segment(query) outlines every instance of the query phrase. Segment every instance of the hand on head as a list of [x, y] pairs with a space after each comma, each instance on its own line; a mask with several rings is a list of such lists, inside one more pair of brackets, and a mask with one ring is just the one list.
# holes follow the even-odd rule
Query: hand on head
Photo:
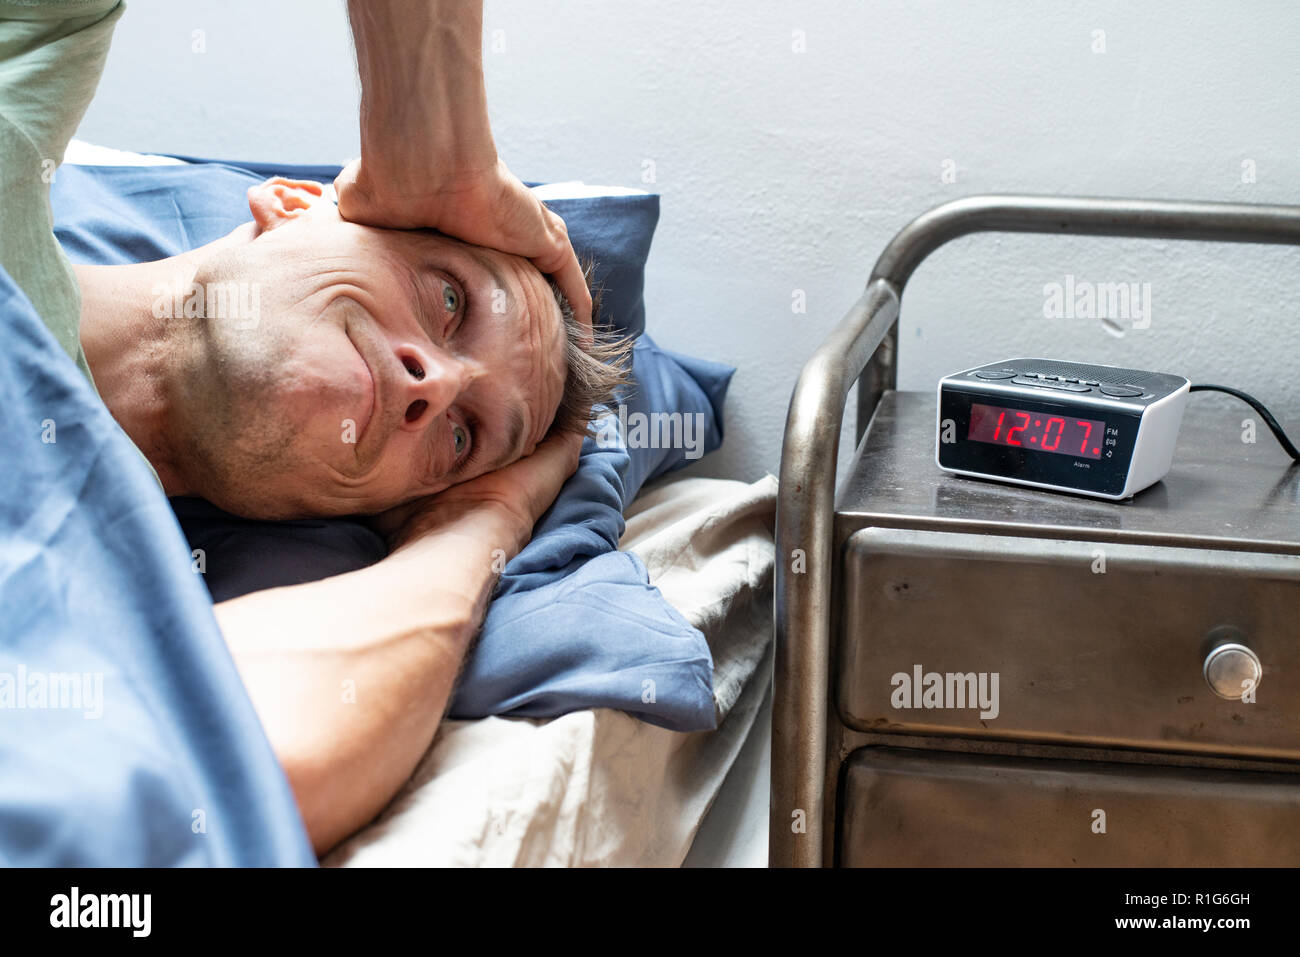
[[349, 163], [335, 180], [340, 214], [348, 220], [372, 226], [394, 228], [430, 228], [472, 244], [528, 258], [542, 273], [553, 276], [581, 324], [591, 327], [592, 299], [562, 218], [549, 209], [499, 160], [479, 171], [442, 179], [404, 171], [376, 171], [379, 161]]
[[505, 558], [513, 557], [526, 543], [535, 523], [554, 501], [566, 480], [578, 468], [583, 436], [570, 431], [552, 431], [532, 453], [505, 467], [452, 487], [439, 494], [392, 509], [374, 518], [371, 524], [386, 537], [391, 551], [409, 547], [427, 536], [463, 523], [475, 524], [486, 513], [504, 525], [508, 533], [505, 545], [513, 544]]

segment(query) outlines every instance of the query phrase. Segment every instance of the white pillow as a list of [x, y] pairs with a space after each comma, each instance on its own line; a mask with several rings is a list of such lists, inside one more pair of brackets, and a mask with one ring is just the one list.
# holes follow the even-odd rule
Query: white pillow
[[69, 142], [63, 158], [63, 163], [71, 165], [118, 166], [141, 166], [186, 165], [185, 161], [172, 157], [124, 151], [97, 145], [74, 139]]

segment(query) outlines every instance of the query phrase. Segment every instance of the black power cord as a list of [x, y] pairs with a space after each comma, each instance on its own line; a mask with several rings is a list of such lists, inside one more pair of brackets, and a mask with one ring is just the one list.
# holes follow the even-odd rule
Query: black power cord
[[1193, 384], [1189, 387], [1191, 392], [1202, 391], [1215, 391], [1228, 394], [1242, 400], [1251, 406], [1259, 413], [1282, 447], [1294, 460], [1300, 462], [1300, 452], [1290, 440], [1278, 422], [1259, 400], [1242, 391], [1229, 387], [1212, 384]]

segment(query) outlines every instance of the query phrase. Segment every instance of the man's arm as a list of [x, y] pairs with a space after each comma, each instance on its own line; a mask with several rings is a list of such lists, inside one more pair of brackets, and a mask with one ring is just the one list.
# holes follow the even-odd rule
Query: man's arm
[[366, 569], [312, 583], [254, 593], [216, 605], [216, 615], [271, 744], [284, 767], [317, 854], [322, 854], [373, 818], [400, 788], [429, 746], [447, 706], [464, 655], [481, 622], [504, 558], [517, 554], [577, 463], [582, 438], [568, 435], [548, 438], [533, 454], [501, 470], [464, 483], [387, 518], [396, 547], [388, 558]]
[[336, 181], [341, 215], [350, 220], [380, 227], [432, 228], [465, 241], [529, 258], [544, 273], [553, 274], [580, 321], [590, 322], [591, 297], [562, 219], [543, 205], [499, 159], [490, 129], [482, 67], [482, 0], [349, 0], [348, 6], [361, 80], [361, 159], [347, 167]]

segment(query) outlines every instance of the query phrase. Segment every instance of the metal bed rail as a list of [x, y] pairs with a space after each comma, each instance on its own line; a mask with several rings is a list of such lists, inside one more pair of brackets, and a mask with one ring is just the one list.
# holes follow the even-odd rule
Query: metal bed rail
[[853, 383], [859, 383], [856, 432], [859, 442], [883, 391], [896, 387], [898, 317], [903, 291], [913, 272], [928, 255], [952, 239], [978, 232], [1013, 232], [1300, 245], [1300, 207], [1269, 205], [1012, 195], [967, 196], [934, 208], [912, 221], [891, 240], [877, 261], [864, 292], [801, 370], [788, 410], [782, 449], [776, 523], [775, 655], [768, 863], [772, 866], [822, 866], [826, 836], [825, 787], [832, 620], [834, 495], [839, 438], [846, 401]]

